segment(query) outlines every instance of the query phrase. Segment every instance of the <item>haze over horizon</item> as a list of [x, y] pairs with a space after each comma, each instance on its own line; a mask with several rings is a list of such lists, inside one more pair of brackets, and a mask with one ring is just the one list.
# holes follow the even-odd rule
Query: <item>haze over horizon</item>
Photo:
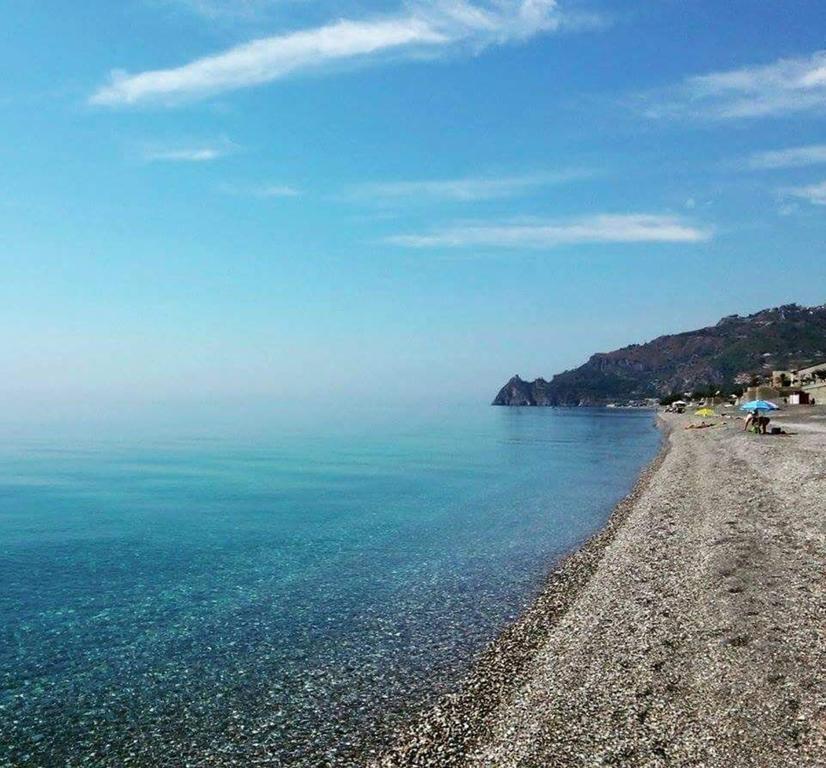
[[786, 303], [821, 304], [825, 299], [826, 101], [826, 8], [806, 1], [760, 6], [744, 1], [629, 5], [615, 0], [507, 0], [503, 2], [339, 3], [334, 6], [289, 0], [146, 0], [24, 3], [14, 0], [3, 7], [9, 31], [0, 58], [6, 77], [0, 89], [0, 342], [0, 394], [11, 414], [128, 403], [257, 403], [488, 401], [511, 375], [548, 377], [604, 351]]

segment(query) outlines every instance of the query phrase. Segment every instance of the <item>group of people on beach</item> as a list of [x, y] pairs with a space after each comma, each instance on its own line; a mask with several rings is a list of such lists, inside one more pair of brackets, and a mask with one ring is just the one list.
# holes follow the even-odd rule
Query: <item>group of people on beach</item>
[[[759, 409], [754, 409], [745, 418], [743, 430], [747, 432], [752, 432], [756, 434], [765, 435], [769, 434], [786, 436], [796, 434], [777, 427], [770, 430], [770, 424], [771, 420], [768, 416], [763, 414]], [[690, 430], [706, 429], [718, 426], [725, 426], [724, 422], [708, 422], [704, 420], [699, 423], [691, 423], [684, 425], [683, 429]], [[735, 416], [722, 414], [721, 419], [734, 419]]]

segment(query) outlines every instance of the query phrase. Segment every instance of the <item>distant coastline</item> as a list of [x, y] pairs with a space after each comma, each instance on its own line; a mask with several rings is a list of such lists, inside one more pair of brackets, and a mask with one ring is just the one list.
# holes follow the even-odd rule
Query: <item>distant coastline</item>
[[711, 393], [733, 394], [752, 384], [772, 378], [773, 371], [789, 371], [826, 361], [826, 305], [807, 307], [792, 304], [764, 310], [744, 317], [734, 315], [723, 318], [713, 326], [659, 337], [645, 344], [633, 344], [610, 352], [593, 354], [582, 366], [555, 375], [549, 380], [540, 377], [530, 382], [515, 374], [497, 393], [491, 404], [507, 406], [598, 406], [610, 404], [655, 404], [659, 398], [675, 393], [699, 391]]

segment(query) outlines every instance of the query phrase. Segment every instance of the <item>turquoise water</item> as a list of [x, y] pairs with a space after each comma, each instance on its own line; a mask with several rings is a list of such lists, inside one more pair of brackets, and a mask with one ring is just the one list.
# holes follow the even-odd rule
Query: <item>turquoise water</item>
[[425, 414], [401, 413], [280, 427], [277, 419], [243, 432], [187, 428], [98, 435], [8, 432], [0, 444], [0, 766], [306, 766], [358, 764], [358, 757], [456, 682], [482, 647], [531, 600], [556, 560], [599, 527], [660, 442], [650, 412], [487, 408]]

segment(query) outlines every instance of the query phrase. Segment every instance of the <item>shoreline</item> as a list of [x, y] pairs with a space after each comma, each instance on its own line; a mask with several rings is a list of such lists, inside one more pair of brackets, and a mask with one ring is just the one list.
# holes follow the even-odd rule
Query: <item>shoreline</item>
[[656, 475], [670, 451], [671, 426], [656, 415], [656, 426], [661, 432], [661, 443], [655, 456], [639, 472], [631, 491], [615, 505], [605, 523], [579, 546], [567, 554], [548, 575], [537, 596], [528, 608], [499, 634], [482, 652], [455, 692], [448, 694], [413, 721], [401, 739], [367, 764], [376, 768], [403, 768], [407, 766], [449, 767], [462, 764], [469, 751], [480, 742], [488, 719], [516, 686], [518, 679], [539, 649], [549, 626], [557, 622], [571, 606], [597, 568], [607, 547], [611, 544], [632, 510], [636, 501]]
[[481, 654], [460, 687], [414, 721], [393, 746], [367, 764], [374, 766], [482, 767], [619, 765], [626, 766], [822, 766], [826, 747], [826, 711], [816, 695], [826, 682], [826, 598], [822, 577], [826, 555], [826, 534], [819, 514], [826, 488], [826, 409], [781, 412], [776, 421], [798, 432], [793, 438], [744, 434], [739, 421], [723, 420], [717, 429], [683, 431], [690, 416], [657, 416], [665, 435], [658, 455], [641, 473], [630, 493], [617, 505], [603, 527], [554, 569], [534, 603]]

